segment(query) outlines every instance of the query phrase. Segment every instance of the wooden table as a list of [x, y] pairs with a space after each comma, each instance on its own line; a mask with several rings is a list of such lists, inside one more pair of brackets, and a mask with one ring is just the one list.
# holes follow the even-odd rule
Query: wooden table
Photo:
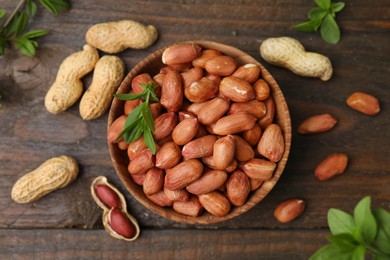
[[[103, 1], [86, 0], [73, 2], [70, 11], [53, 16], [41, 8], [30, 25], [30, 29], [49, 29], [50, 34], [41, 39], [36, 58], [32, 59], [20, 55], [13, 49], [0, 58], [0, 94], [2, 98], [0, 140], [0, 259], [258, 259], [306, 259], [327, 242], [328, 231], [326, 217], [328, 209], [332, 207], [352, 212], [354, 206], [363, 196], [371, 196], [374, 205], [390, 209], [390, 119], [388, 111], [390, 96], [390, 2], [386, 0], [368, 1], [362, 0], [348, 1], [344, 10], [337, 16], [342, 32], [342, 41], [336, 45], [327, 44], [316, 34], [298, 32], [291, 29], [293, 25], [305, 20], [307, 12], [314, 6], [314, 1], [236, 1], [230, 0], [206, 1], [202, 0], [182, 1]], [[210, 40], [232, 45], [248, 53], [266, 66], [276, 79], [284, 93], [291, 113], [293, 129], [292, 147], [287, 166], [278, 184], [262, 202], [244, 215], [223, 223], [204, 226], [194, 226], [171, 222], [146, 209], [127, 192], [112, 167], [106, 141], [107, 114], [96, 120], [85, 122], [79, 116], [78, 103], [66, 112], [56, 116], [47, 112], [43, 104], [44, 96], [54, 80], [59, 66], [63, 59], [83, 47], [85, 33], [92, 24], [121, 19], [131, 19], [156, 26], [159, 32], [159, 40], [147, 50], [128, 50], [120, 54], [126, 65], [128, 71], [140, 60], [153, 51], [179, 41], [197, 39]], [[300, 40], [307, 49], [324, 54], [330, 58], [334, 67], [334, 77], [328, 82], [297, 76], [286, 70], [264, 63], [259, 54], [259, 44], [267, 37], [291, 36]], [[11, 189], [16, 180], [48, 159], [65, 153], [76, 158], [80, 166], [79, 178], [68, 187], [54, 192], [34, 203], [19, 205], [11, 200]], [[143, 232], [135, 242], [124, 242], [111, 238], [102, 227], [101, 212], [90, 196], [89, 187], [93, 178], [103, 174], [126, 195], [129, 210], [139, 221]], [[343, 152], [349, 154], [350, 162], [345, 174], [325, 182], [316, 181], [313, 170], [320, 161], [332, 152]], [[297, 135], [296, 128], [305, 117], [320, 113], [331, 113], [339, 120], [337, 125], [331, 132], [310, 136]], [[350, 109], [344, 102], [353, 91], [365, 91], [380, 98], [382, 110], [377, 116], [369, 117]], [[306, 212], [290, 224], [280, 224], [273, 217], [273, 209], [280, 201], [298, 196], [307, 202]], [[16, 0], [2, 0], [0, 7], [10, 11], [16, 6]], [[84, 80], [86, 87], [91, 82], [90, 74]]]

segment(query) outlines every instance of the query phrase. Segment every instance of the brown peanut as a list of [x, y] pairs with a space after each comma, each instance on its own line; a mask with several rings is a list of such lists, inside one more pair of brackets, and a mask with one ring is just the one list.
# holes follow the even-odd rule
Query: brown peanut
[[231, 135], [227, 135], [227, 136], [219, 138], [214, 144], [213, 149], [213, 159], [216, 169], [223, 170], [227, 168], [233, 159], [235, 154], [235, 140], [233, 136]]
[[218, 86], [214, 84], [214, 82], [209, 79], [205, 77], [202, 77], [201, 79], [192, 83], [187, 87], [185, 88], [184, 93], [185, 97], [192, 102], [200, 103], [215, 97], [218, 91]]
[[156, 193], [162, 190], [163, 186], [164, 178], [164, 174], [163, 170], [155, 167], [147, 171], [146, 174], [145, 179], [143, 183], [143, 190], [146, 195], [151, 195]]
[[196, 197], [192, 197], [187, 201], [175, 201], [173, 204], [173, 209], [177, 212], [186, 215], [190, 216], [195, 217], [199, 216], [202, 212], [203, 211], [203, 207], [198, 198]]
[[299, 134], [314, 134], [328, 131], [332, 129], [337, 123], [337, 121], [332, 115], [328, 114], [320, 114], [318, 115], [312, 116], [304, 120], [299, 126], [297, 130]]
[[173, 112], [167, 112], [169, 113], [164, 113], [159, 116], [154, 120], [155, 128], [155, 132], [153, 133], [155, 141], [156, 140], [160, 140], [170, 135], [175, 127], [177, 123], [177, 117], [175, 113]]
[[287, 223], [295, 219], [302, 214], [305, 208], [305, 207], [306, 202], [300, 199], [291, 199], [284, 201], [277, 206], [274, 211], [274, 216], [279, 222], [283, 223]]
[[203, 171], [203, 164], [196, 159], [190, 159], [181, 163], [170, 169], [166, 173], [165, 179], [164, 186], [171, 190], [181, 189], [185, 187], [192, 182], [200, 178]]
[[195, 67], [205, 68], [205, 64], [208, 60], [217, 56], [221, 56], [222, 54], [218, 51], [210, 49], [207, 49], [202, 51], [200, 57], [199, 57], [194, 60], [193, 59], [192, 65]]
[[169, 189], [166, 187], [165, 186], [163, 190], [168, 199], [174, 202], [178, 201], [185, 202], [189, 200], [189, 196], [190, 196], [187, 190], [185, 189], [181, 189], [173, 190]]
[[263, 181], [267, 181], [271, 179], [274, 171], [276, 167], [276, 163], [267, 160], [256, 158], [255, 158], [248, 161], [240, 167], [248, 176], [249, 177], [253, 179], [258, 179]]
[[265, 116], [266, 114], [266, 107], [264, 103], [256, 100], [252, 100], [247, 102], [233, 103], [230, 107], [228, 113], [228, 114], [232, 114], [236, 113], [245, 112], [259, 119]]
[[235, 159], [236, 159], [241, 162], [245, 162], [251, 159], [255, 156], [255, 153], [250, 144], [245, 141], [244, 139], [239, 136], [236, 135], [234, 136], [235, 140]]
[[108, 216], [108, 224], [110, 229], [111, 229], [118, 234], [128, 239], [134, 238], [137, 234], [137, 231], [135, 226], [125, 214], [118, 209], [117, 208], [113, 208], [109, 211]]
[[165, 107], [169, 112], [178, 112], [180, 109], [182, 105], [183, 99], [183, 91], [182, 80], [180, 74], [176, 71], [171, 71], [166, 74], [166, 75], [163, 82], [160, 101], [161, 105]]
[[128, 169], [129, 173], [133, 175], [142, 174], [146, 173], [146, 172], [154, 166], [154, 158], [152, 152], [148, 149], [144, 149], [144, 150], [138, 153], [130, 163], [129, 162]]
[[198, 195], [204, 194], [218, 189], [226, 180], [228, 176], [226, 172], [222, 170], [212, 170], [205, 172], [199, 179], [193, 182], [186, 187], [187, 191], [193, 194]]
[[174, 142], [178, 145], [184, 145], [191, 141], [196, 135], [199, 128], [198, 118], [189, 118], [180, 122], [174, 129], [172, 133], [172, 137]]
[[191, 62], [195, 59], [200, 56], [201, 52], [201, 48], [199, 45], [195, 44], [175, 44], [165, 49], [162, 55], [162, 61], [163, 63], [168, 65], [173, 64], [177, 64]]
[[246, 102], [251, 100], [255, 98], [255, 93], [253, 87], [247, 82], [238, 78], [232, 77], [234, 76], [231, 76], [223, 78], [219, 86], [219, 90], [221, 95], [235, 102]]
[[265, 129], [257, 147], [257, 151], [262, 155], [271, 161], [276, 162], [277, 162], [282, 158], [285, 148], [284, 143], [284, 139], [280, 126], [276, 124], [271, 124]]
[[216, 142], [217, 138], [215, 135], [207, 135], [202, 137], [201, 137], [194, 140], [186, 144], [182, 149], [182, 155], [184, 158], [186, 160], [194, 158], [199, 158], [212, 155], [214, 143]]
[[197, 116], [200, 123], [207, 125], [211, 124], [217, 121], [228, 111], [230, 102], [228, 100], [221, 98], [217, 97], [209, 101], [197, 112]]
[[262, 131], [261, 127], [257, 124], [255, 124], [253, 128], [245, 131], [242, 134], [243, 139], [248, 142], [251, 146], [257, 145], [260, 140], [262, 135]]
[[173, 142], [168, 142], [162, 145], [162, 146], [156, 154], [156, 167], [163, 169], [169, 169], [175, 166], [180, 162], [181, 156], [181, 151], [179, 147]]
[[232, 76], [246, 81], [249, 83], [253, 84], [259, 77], [261, 71], [258, 65], [251, 63], [240, 66], [232, 75]]
[[261, 127], [263, 130], [271, 124], [273, 123], [275, 115], [276, 109], [274, 100], [270, 95], [264, 102], [264, 103], [266, 107], [266, 114], [263, 118], [259, 119], [258, 123]]
[[317, 179], [322, 181], [330, 179], [344, 172], [347, 166], [348, 162], [348, 157], [346, 154], [340, 153], [333, 153], [320, 162], [315, 169], [315, 176]]
[[213, 132], [218, 135], [225, 135], [239, 133], [253, 128], [256, 121], [256, 118], [251, 115], [247, 113], [243, 112], [244, 113], [237, 113], [222, 117], [216, 123], [213, 129]]
[[207, 72], [214, 75], [223, 76], [228, 76], [232, 74], [235, 70], [237, 68], [237, 64], [235, 60], [232, 57], [224, 55], [219, 55], [221, 56], [216, 56], [209, 59], [205, 62], [205, 68]]
[[251, 190], [250, 182], [249, 179], [245, 173], [239, 170], [235, 170], [229, 177], [226, 183], [226, 193], [229, 200], [232, 204], [236, 206], [240, 206], [244, 205]]
[[346, 101], [347, 105], [351, 108], [364, 114], [372, 116], [378, 114], [380, 111], [380, 107], [379, 100], [375, 97], [366, 93], [362, 92], [355, 92], [349, 96]]
[[97, 196], [107, 207], [112, 208], [121, 208], [120, 201], [120, 200], [116, 192], [112, 190], [109, 186], [102, 184], [100, 184], [95, 186], [95, 192]]
[[207, 211], [213, 215], [217, 216], [222, 217], [226, 215], [230, 212], [231, 206], [230, 202], [229, 201], [225, 196], [220, 193], [216, 191], [214, 191], [209, 193], [203, 194], [198, 196], [199, 200], [202, 205]]

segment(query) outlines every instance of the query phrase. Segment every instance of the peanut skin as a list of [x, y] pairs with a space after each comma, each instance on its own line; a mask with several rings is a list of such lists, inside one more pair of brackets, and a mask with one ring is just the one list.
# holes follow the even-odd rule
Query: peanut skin
[[92, 71], [99, 58], [97, 50], [86, 43], [83, 48], [83, 50], [72, 54], [65, 59], [60, 66], [54, 83], [48, 91], [45, 97], [45, 104], [46, 108], [50, 113], [55, 114], [61, 113], [73, 105], [81, 96], [83, 89], [83, 85], [81, 79], [83, 77], [91, 71]]
[[138, 22], [130, 20], [120, 20], [122, 21], [108, 22], [94, 25], [86, 32], [86, 39], [87, 43], [96, 48], [110, 54], [118, 53], [128, 48], [139, 49], [144, 49], [152, 45], [157, 40], [158, 34], [156, 28], [151, 25], [144, 25]]
[[38, 168], [21, 177], [13, 186], [11, 194], [13, 200], [18, 203], [23, 204], [37, 200], [49, 193], [57, 189], [65, 187], [76, 179], [79, 169], [77, 162], [72, 158], [68, 156], [58, 156], [50, 159], [41, 164]]
[[125, 66], [123, 62], [119, 57], [110, 55], [106, 55], [99, 59], [94, 70], [93, 78], [92, 83], [82, 97], [79, 108], [81, 117], [85, 120], [89, 120], [97, 118], [103, 114], [109, 107], [113, 96], [120, 84], [125, 74]]
[[321, 54], [310, 52], [306, 52], [304, 48], [299, 41], [289, 37], [280, 37], [278, 38], [267, 38], [260, 46], [260, 53], [263, 59], [267, 61], [268, 63], [286, 68], [298, 75], [306, 77], [318, 77], [323, 81], [329, 80], [332, 76], [333, 70], [332, 65], [329, 59]]

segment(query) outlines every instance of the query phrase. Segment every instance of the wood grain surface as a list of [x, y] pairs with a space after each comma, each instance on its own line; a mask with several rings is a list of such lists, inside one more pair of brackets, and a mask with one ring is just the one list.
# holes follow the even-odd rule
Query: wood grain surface
[[[53, 16], [41, 8], [28, 27], [32, 29], [48, 29], [51, 33], [39, 40], [37, 56], [33, 59], [21, 55], [14, 49], [8, 51], [0, 60], [0, 156], [0, 254], [3, 259], [124, 259], [239, 259], [305, 259], [326, 242], [327, 230], [326, 214], [329, 208], [337, 208], [351, 212], [355, 204], [364, 196], [372, 196], [373, 205], [390, 209], [390, 119], [389, 113], [390, 51], [390, 2], [386, 0], [368, 1], [360, 0], [348, 1], [344, 10], [337, 16], [342, 32], [342, 41], [336, 45], [326, 44], [319, 35], [293, 31], [292, 26], [305, 20], [307, 12], [314, 6], [314, 2], [305, 0], [258, 1], [210, 0], [132, 1], [121, 0], [111, 1], [84, 0], [72, 2], [72, 10]], [[241, 216], [219, 224], [203, 225], [187, 225], [166, 220], [145, 208], [128, 193], [116, 174], [111, 162], [106, 141], [107, 113], [98, 119], [88, 122], [81, 119], [77, 103], [66, 112], [59, 115], [48, 114], [44, 106], [44, 96], [54, 80], [59, 66], [65, 57], [82, 48], [86, 31], [92, 24], [123, 19], [131, 19], [156, 26], [159, 32], [159, 40], [147, 50], [126, 50], [118, 55], [125, 61], [127, 73], [138, 62], [153, 51], [179, 41], [196, 40], [209, 40], [231, 45], [246, 52], [264, 65], [274, 77], [284, 93], [291, 114], [293, 135], [290, 156], [283, 174], [276, 186], [262, 202]], [[265, 38], [278, 36], [294, 36], [309, 50], [324, 54], [331, 59], [334, 69], [334, 77], [328, 82], [297, 76], [284, 69], [267, 64], [259, 56], [259, 45]], [[74, 183], [31, 204], [19, 205], [11, 201], [11, 189], [16, 180], [48, 159], [62, 154], [74, 156], [80, 164], [80, 175]], [[142, 229], [140, 238], [131, 244], [111, 239], [102, 228], [101, 211], [91, 198], [89, 187], [93, 179], [103, 174], [125, 194], [129, 210], [138, 220]], [[343, 152], [349, 154], [350, 162], [344, 174], [326, 182], [316, 181], [313, 168], [324, 158], [332, 152]], [[331, 113], [339, 120], [337, 125], [331, 132], [309, 136], [296, 134], [296, 127], [307, 117], [319, 113]], [[273, 217], [273, 209], [280, 201], [297, 196], [307, 201], [307, 208], [302, 216], [289, 224], [280, 224]], [[382, 111], [376, 116], [369, 117], [350, 109], [345, 103], [346, 98], [355, 91], [362, 91], [375, 95], [380, 99]], [[10, 11], [17, 5], [15, 0], [1, 0], [0, 7]], [[91, 81], [91, 74], [83, 79], [86, 89]]]

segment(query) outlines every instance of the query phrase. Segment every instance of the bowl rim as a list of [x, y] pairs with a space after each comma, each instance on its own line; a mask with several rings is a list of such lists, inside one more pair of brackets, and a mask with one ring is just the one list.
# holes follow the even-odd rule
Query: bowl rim
[[[133, 67], [126, 76], [118, 88], [117, 93], [128, 93], [131, 88], [131, 80], [136, 76], [142, 73], [153, 71], [157, 72], [160, 67], [165, 65], [161, 62], [158, 65], [150, 63], [157, 63], [155, 59], [161, 55], [165, 49], [174, 44], [193, 43], [200, 45], [204, 49], [213, 49], [218, 48], [219, 51], [236, 59], [239, 65], [243, 65], [249, 63], [253, 63], [259, 66], [261, 70], [261, 78], [265, 80], [270, 87], [276, 110], [275, 116], [277, 124], [281, 126], [284, 137], [284, 141], [285, 149], [281, 160], [277, 162], [277, 166], [270, 181], [265, 181], [259, 188], [250, 194], [245, 204], [239, 207], [233, 207], [227, 216], [220, 217], [212, 215], [206, 211], [198, 217], [187, 216], [176, 212], [170, 207], [166, 208], [161, 207], [149, 200], [142, 191], [142, 187], [134, 182], [131, 178], [127, 170], [126, 159], [122, 154], [127, 152], [119, 150], [116, 144], [108, 142], [109, 152], [112, 163], [117, 174], [123, 184], [132, 196], [145, 207], [155, 213], [169, 220], [189, 224], [212, 224], [228, 220], [236, 217], [250, 210], [268, 195], [279, 179], [286, 165], [290, 151], [292, 134], [290, 113], [284, 96], [278, 84], [273, 77], [261, 63], [251, 56], [241, 50], [229, 45], [213, 41], [197, 40], [193, 40], [174, 43], [159, 49], [146, 56]], [[124, 102], [114, 98], [110, 106], [107, 124], [107, 130], [114, 120], [122, 114]], [[152, 67], [145, 68], [148, 64]]]

